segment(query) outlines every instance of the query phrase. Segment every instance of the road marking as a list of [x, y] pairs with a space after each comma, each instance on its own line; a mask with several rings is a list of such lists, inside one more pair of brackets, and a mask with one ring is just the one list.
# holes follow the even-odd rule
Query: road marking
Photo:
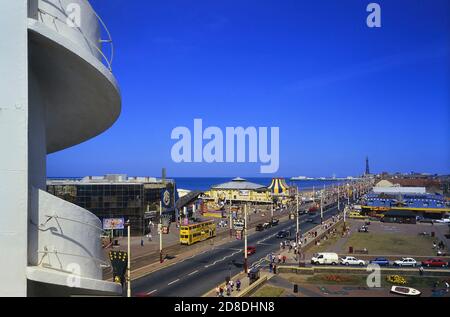
[[151, 291], [145, 294], [150, 295], [156, 292], [158, 290], [156, 289], [152, 291]]
[[181, 279], [177, 279], [167, 284], [168, 285], [170, 285], [179, 281]]
[[241, 249], [237, 251], [224, 257], [221, 259], [215, 261], [211, 264], [203, 266], [206, 268], [207, 268], [216, 264], [219, 262], [220, 262], [226, 259], [227, 258], [231, 257], [238, 253], [240, 253], [244, 250]]
[[188, 275], [192, 275], [198, 272], [198, 270], [197, 270], [195, 271], [194, 271], [188, 274]]

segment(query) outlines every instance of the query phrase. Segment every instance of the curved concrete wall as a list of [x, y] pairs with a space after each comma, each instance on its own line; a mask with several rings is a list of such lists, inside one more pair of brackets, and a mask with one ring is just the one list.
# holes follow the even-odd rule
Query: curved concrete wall
[[[33, 195], [32, 202], [34, 206], [38, 206], [38, 213], [34, 212], [30, 220], [29, 233], [30, 240], [38, 238], [37, 240], [29, 241], [29, 257], [30, 265], [43, 267], [56, 270], [69, 272], [73, 265], [77, 265], [80, 270], [80, 277], [102, 280], [102, 269], [98, 260], [103, 260], [103, 255], [101, 243], [101, 221], [94, 215], [88, 211], [80, 207], [58, 198], [40, 189], [33, 188]], [[47, 216], [55, 216], [55, 218], [50, 218]]]
[[[42, 22], [48, 27], [68, 39], [75, 43], [80, 47], [88, 51], [98, 59], [102, 59], [100, 52], [102, 47], [100, 41], [101, 33], [97, 17], [91, 6], [87, 0], [31, 0], [37, 3], [37, 14], [29, 13], [30, 17]], [[79, 19], [74, 20], [79, 23], [79, 25], [74, 25], [69, 18], [79, 13]]]

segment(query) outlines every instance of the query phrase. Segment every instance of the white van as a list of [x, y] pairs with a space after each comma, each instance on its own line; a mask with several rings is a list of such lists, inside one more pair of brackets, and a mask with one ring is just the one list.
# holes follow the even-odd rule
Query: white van
[[328, 252], [326, 253], [318, 253], [314, 255], [311, 259], [311, 264], [326, 264], [337, 265], [339, 262], [339, 258], [337, 253], [332, 253]]

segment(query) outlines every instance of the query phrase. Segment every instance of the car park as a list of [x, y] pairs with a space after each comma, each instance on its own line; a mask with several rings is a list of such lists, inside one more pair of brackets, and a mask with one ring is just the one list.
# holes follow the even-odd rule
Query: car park
[[412, 258], [407, 257], [393, 262], [394, 266], [404, 267], [405, 266], [415, 267], [417, 265], [417, 261], [416, 260]]
[[348, 266], [352, 265], [365, 266], [365, 264], [366, 264], [364, 260], [361, 260], [351, 256], [346, 256], [340, 259], [340, 264]]
[[432, 258], [421, 262], [423, 266], [432, 267], [446, 267], [448, 266], [448, 262], [445, 262], [444, 260], [437, 258]]
[[369, 262], [371, 264], [376, 264], [380, 266], [389, 266], [390, 264], [389, 260], [385, 258], [381, 257], [378, 257], [374, 259]]

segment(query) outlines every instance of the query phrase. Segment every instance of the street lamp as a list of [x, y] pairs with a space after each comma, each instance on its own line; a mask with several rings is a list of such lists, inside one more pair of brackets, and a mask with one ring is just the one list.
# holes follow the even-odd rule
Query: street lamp
[[244, 271], [247, 275], [248, 271], [247, 260], [248, 255], [247, 248], [247, 204], [244, 204]]
[[131, 237], [130, 233], [131, 229], [130, 221], [129, 218], [125, 224], [127, 228], [127, 260], [128, 258], [127, 265], [127, 297], [131, 297]]

